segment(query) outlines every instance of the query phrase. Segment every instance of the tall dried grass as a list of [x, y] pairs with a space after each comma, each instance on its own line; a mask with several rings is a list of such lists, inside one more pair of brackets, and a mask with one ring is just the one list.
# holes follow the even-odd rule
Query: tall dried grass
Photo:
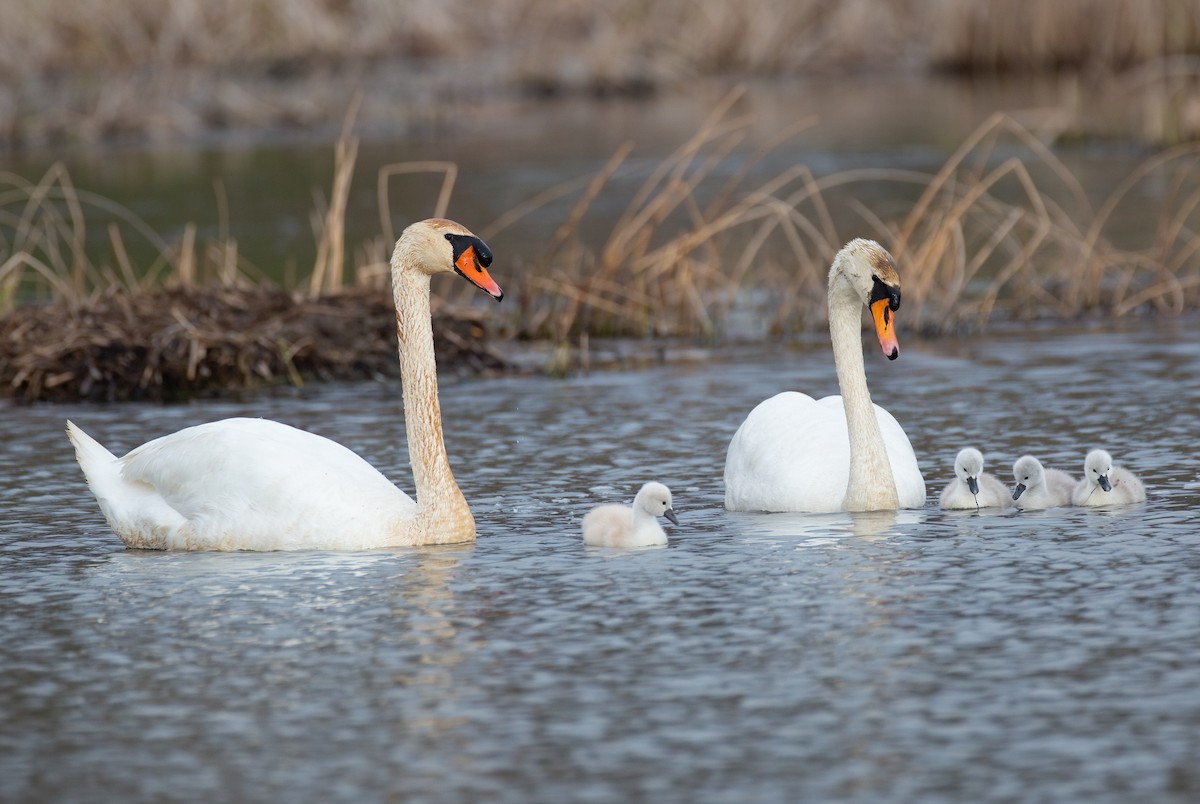
[[[701, 130], [648, 177], [602, 242], [592, 246], [583, 234], [587, 209], [616, 173], [627, 152], [623, 148], [591, 182], [533, 269], [521, 301], [520, 324], [524, 335], [567, 341], [586, 334], [719, 336], [777, 333], [819, 327], [825, 320], [825, 284], [829, 261], [841, 244], [855, 236], [871, 236], [892, 250], [900, 262], [905, 298], [902, 314], [907, 326], [934, 333], [981, 327], [1000, 319], [1068, 318], [1095, 313], [1119, 317], [1143, 310], [1177, 314], [1200, 305], [1200, 147], [1180, 146], [1145, 162], [1095, 210], [1071, 171], [1031, 133], [1003, 114], [993, 117], [966, 140], [935, 175], [882, 168], [846, 171], [818, 177], [799, 164], [760, 185], [745, 187], [748, 168], [713, 190], [712, 175], [745, 133], [746, 120], [726, 119], [720, 108]], [[1169, 182], [1155, 230], [1138, 249], [1118, 248], [1105, 234], [1139, 187]], [[856, 189], [896, 184], [918, 193], [915, 202], [900, 214], [887, 217], [856, 200]], [[833, 212], [853, 209], [853, 223]]]
[[[756, 167], [808, 121], [801, 121], [747, 157], [745, 150], [751, 119], [735, 115], [737, 93], [726, 98], [694, 136], [643, 176], [626, 164], [631, 146], [622, 146], [600, 172], [548, 189], [478, 232], [486, 238], [519, 223], [522, 216], [554, 200], [571, 199], [571, 209], [538, 255], [509, 255], [531, 259], [528, 270], [505, 281], [516, 308], [511, 323], [516, 334], [566, 343], [584, 335], [741, 337], [821, 328], [825, 320], [825, 284], [829, 261], [841, 244], [855, 236], [873, 236], [894, 252], [902, 268], [905, 326], [933, 333], [983, 327], [998, 320], [1184, 312], [1200, 304], [1200, 146], [1177, 146], [1149, 159], [1095, 206], [1067, 167], [1036, 136], [1002, 114], [981, 125], [934, 174], [883, 168], [852, 170], [819, 176], [800, 163], [756, 182]], [[39, 296], [83, 300], [117, 286], [135, 291], [159, 284], [261, 284], [265, 278], [239, 256], [236, 242], [226, 235], [198, 244], [195, 225], [186, 227], [172, 242], [157, 234], [127, 210], [74, 186], [64, 168], [58, 165], [37, 183], [0, 173], [0, 313], [24, 298]], [[349, 117], [338, 148], [332, 200], [314, 213], [319, 259], [295, 287], [313, 296], [384, 281], [393, 237], [388, 199], [389, 181], [410, 172], [439, 172], [445, 177], [432, 214], [445, 214], [458, 169], [450, 163], [404, 163], [385, 167], [377, 177], [382, 234], [351, 249], [344, 241], [344, 218], [355, 152]], [[1115, 244], [1109, 234], [1131, 205], [1143, 205], [1146, 188], [1162, 198], [1156, 224], [1140, 244]], [[616, 221], [599, 219], [593, 204], [607, 193], [629, 199]], [[859, 199], [881, 196], [881, 184], [897, 187], [890, 207], [870, 207]], [[129, 253], [149, 249], [158, 256], [147, 265], [136, 265]], [[103, 250], [95, 244], [95, 221], [103, 221]], [[353, 251], [351, 271], [342, 262]]]
[[[0, 174], [0, 315], [9, 311], [23, 300], [48, 297], [79, 300], [116, 286], [135, 292], [163, 282], [190, 284], [216, 280], [228, 285], [262, 280], [258, 271], [238, 255], [237, 242], [226, 236], [197, 245], [196, 226], [188, 224], [176, 243], [169, 242], [128, 209], [90, 191], [76, 188], [63, 164], [54, 164], [37, 183], [9, 173]], [[129, 256], [131, 243], [156, 256], [149, 264], [134, 266]], [[104, 221], [103, 248], [93, 242], [96, 220]]]

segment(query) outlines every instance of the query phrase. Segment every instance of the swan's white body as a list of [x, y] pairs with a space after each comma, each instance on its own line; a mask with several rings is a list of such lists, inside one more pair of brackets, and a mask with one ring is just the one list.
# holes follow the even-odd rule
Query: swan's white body
[[442, 437], [429, 303], [429, 275], [456, 270], [497, 298], [503, 295], [484, 268], [492, 259], [485, 245], [457, 223], [436, 219], [411, 225], [398, 240], [392, 261], [393, 296], [396, 303], [405, 418], [417, 500], [413, 500], [364, 460], [335, 441], [270, 420], [230, 419], [191, 427], [146, 443], [119, 459], [71, 422], [66, 427], [78, 460], [110, 526], [129, 548], [182, 550], [347, 550], [471, 541], [476, 536], [473, 516], [451, 472]]
[[891, 256], [875, 242], [858, 239], [846, 245], [835, 258], [830, 270], [828, 293], [829, 327], [841, 394], [817, 400], [798, 392], [783, 392], [759, 404], [737, 430], [729, 446], [724, 473], [726, 506], [730, 511], [801, 512], [868, 511], [924, 507], [926, 487], [908, 437], [892, 415], [871, 401], [863, 363], [860, 308], [866, 303], [873, 311], [880, 342], [890, 359], [898, 356], [898, 345], [892, 332], [892, 314], [899, 305], [899, 279]]
[[1085, 458], [1083, 478], [1076, 484], [1072, 493], [1072, 503], [1077, 506], [1119, 505], [1145, 501], [1146, 497], [1144, 486], [1138, 477], [1128, 470], [1121, 467], [1114, 467], [1111, 455], [1103, 450], [1092, 450]]
[[1035, 457], [1026, 455], [1016, 461], [1013, 468], [1015, 484], [1012, 497], [1016, 506], [1023, 510], [1038, 510], [1071, 505], [1071, 497], [1076, 481], [1072, 476], [1061, 470], [1044, 468], [1040, 461]]
[[[851, 472], [850, 437], [843, 396], [834, 395], [816, 399], [800, 392], [783, 392], [760, 403], [749, 415], [730, 443], [726, 465], [726, 507], [733, 511], [765, 511], [830, 512], [851, 510], [844, 506]], [[872, 404], [883, 446], [897, 499], [896, 506], [880, 505], [853, 510], [876, 510], [923, 507], [926, 500], [926, 487], [910, 443], [901, 425], [885, 408]]]
[[[955, 479], [944, 488], [940, 497], [940, 507], [944, 509], [966, 509], [1003, 508], [1012, 506], [1011, 494], [1005, 485], [993, 475], [983, 472], [984, 461], [982, 453], [973, 448], [965, 448], [958, 453], [955, 462]], [[976, 490], [971, 488], [973, 482]]]
[[405, 529], [416, 519], [417, 504], [356, 453], [329, 439], [272, 420], [236, 418], [193, 426], [151, 441], [118, 458], [69, 421], [67, 427], [81, 466], [108, 522], [128, 547], [145, 549], [224, 550], [364, 549], [389, 545], [392, 534]]
[[667, 541], [665, 532], [659, 523], [657, 517], [664, 516], [677, 525], [678, 521], [673, 509], [671, 494], [668, 488], [660, 483], [647, 483], [638, 492], [631, 507], [615, 504], [599, 506], [585, 516], [581, 524], [584, 543], [590, 546], [625, 548], [665, 545]]

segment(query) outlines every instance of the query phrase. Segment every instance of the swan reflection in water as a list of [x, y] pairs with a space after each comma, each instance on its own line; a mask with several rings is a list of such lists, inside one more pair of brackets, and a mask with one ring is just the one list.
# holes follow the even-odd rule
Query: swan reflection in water
[[925, 521], [926, 515], [921, 508], [863, 512], [845, 512], [814, 514], [804, 513], [731, 513], [727, 515], [728, 523], [740, 536], [750, 539], [766, 538], [794, 541], [800, 546], [813, 546], [826, 545], [833, 541], [849, 538], [884, 539], [902, 532], [901, 528], [917, 525]]

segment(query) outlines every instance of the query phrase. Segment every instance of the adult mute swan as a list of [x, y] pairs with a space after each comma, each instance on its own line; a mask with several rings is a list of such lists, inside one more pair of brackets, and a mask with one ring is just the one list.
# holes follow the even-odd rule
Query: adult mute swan
[[1036, 457], [1024, 455], [1015, 462], [1013, 472], [1016, 483], [1012, 493], [1012, 498], [1018, 508], [1025, 510], [1037, 510], [1070, 505], [1072, 491], [1076, 483], [1074, 478], [1064, 471], [1055, 469], [1045, 469], [1042, 464]]
[[1084, 477], [1074, 487], [1071, 498], [1072, 504], [1078, 506], [1118, 505], [1144, 501], [1146, 497], [1144, 486], [1138, 477], [1128, 470], [1121, 467], [1114, 467], [1111, 455], [1103, 450], [1093, 450], [1087, 454], [1084, 464]]
[[1000, 508], [1012, 506], [1011, 496], [1006, 486], [994, 476], [983, 472], [984, 461], [982, 453], [975, 448], [963, 448], [957, 455], [954, 463], [955, 477], [943, 490], [940, 497], [940, 507], [944, 509], [965, 509]]
[[585, 516], [581, 524], [585, 545], [624, 548], [662, 545], [667, 543], [666, 534], [656, 518], [661, 515], [676, 525], [680, 523], [673, 509], [671, 491], [662, 483], [652, 482], [644, 485], [636, 495], [631, 508], [617, 504], [599, 506]]
[[816, 400], [800, 392], [783, 392], [759, 404], [737, 430], [728, 448], [724, 475], [726, 508], [732, 511], [815, 512], [891, 510], [923, 507], [926, 496], [925, 484], [910, 443], [902, 427], [888, 411], [872, 403], [866, 381], [862, 350], [861, 305], [870, 307], [879, 341], [888, 359], [895, 360], [899, 353], [893, 317], [900, 304], [899, 276], [892, 256], [874, 240], [854, 239], [837, 253], [829, 271], [828, 292], [829, 329], [841, 394]]
[[442, 434], [430, 309], [430, 276], [455, 271], [499, 301], [504, 294], [486, 270], [493, 258], [487, 246], [463, 226], [445, 219], [431, 219], [409, 225], [397, 241], [390, 265], [396, 311], [405, 422], [416, 495], [416, 502], [355, 453], [329, 439], [270, 420], [235, 418], [199, 425], [148, 442], [119, 459], [68, 420], [67, 431], [86, 479], [112, 529], [129, 548], [187, 550], [346, 550], [473, 541], [475, 522], [450, 468]]

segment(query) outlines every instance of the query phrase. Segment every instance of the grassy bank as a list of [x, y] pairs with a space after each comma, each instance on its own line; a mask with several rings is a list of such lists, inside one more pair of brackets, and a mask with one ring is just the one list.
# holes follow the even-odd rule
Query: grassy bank
[[[825, 280], [831, 256], [855, 235], [873, 237], [893, 251], [900, 265], [904, 292], [902, 327], [934, 334], [983, 328], [997, 321], [1182, 313], [1200, 307], [1200, 147], [1178, 146], [1147, 159], [1098, 204], [1089, 200], [1079, 182], [1041, 141], [1008, 117], [995, 116], [964, 141], [937, 172], [929, 174], [878, 167], [818, 176], [799, 163], [763, 182], [749, 180], [752, 170], [805, 121], [747, 157], [748, 118], [736, 116], [737, 93], [728, 96], [696, 134], [650, 172], [632, 194], [620, 189], [623, 214], [594, 220], [592, 210], [625, 174], [629, 146], [620, 149], [600, 172], [546, 190], [492, 223], [470, 223], [486, 239], [554, 200], [572, 199], [555, 235], [525, 254], [497, 255], [498, 264], [527, 266], [501, 275], [511, 303], [467, 318], [483, 344], [485, 331], [564, 344], [601, 336], [673, 336], [717, 341], [821, 330], [825, 325]], [[126, 361], [151, 375], [196, 378], [196, 354], [218, 356], [206, 376], [296, 382], [289, 360], [325, 341], [338, 355], [326, 363], [345, 362], [362, 341], [352, 328], [313, 323], [284, 327], [273, 318], [283, 297], [322, 308], [325, 299], [372, 297], [387, 310], [387, 260], [393, 238], [387, 188], [410, 172], [437, 172], [445, 180], [428, 214], [443, 215], [452, 199], [456, 167], [445, 163], [403, 163], [385, 167], [378, 176], [381, 234], [363, 243], [345, 243], [345, 216], [358, 143], [348, 125], [336, 146], [334, 183], [314, 213], [318, 257], [311, 269], [274, 291], [226, 235], [198, 243], [194, 224], [171, 238], [152, 231], [132, 213], [74, 186], [65, 170], [57, 167], [37, 182], [0, 176], [0, 304], [6, 312], [0, 381], [9, 393], [42, 389], [97, 374], [76, 350], [142, 349]], [[1157, 224], [1136, 245], [1117, 246], [1107, 234], [1130, 204], [1142, 205], [1155, 197]], [[901, 208], [877, 209], [860, 202], [881, 184], [901, 184], [912, 200]], [[462, 283], [449, 281], [435, 290], [455, 303], [477, 301]], [[161, 288], [174, 293], [154, 317], [136, 300]], [[159, 254], [149, 265], [133, 265], [128, 255], [132, 237]], [[395, 348], [387, 318], [371, 342], [389, 356]], [[32, 296], [58, 304], [44, 313], [13, 309]], [[175, 355], [175, 367], [144, 368], [150, 353]], [[104, 218], [102, 253], [87, 245], [98, 239], [90, 221]], [[107, 303], [105, 319], [86, 318]], [[222, 318], [215, 308], [233, 308], [236, 314]]]
[[1076, 71], [1091, 80], [1120, 73], [1132, 73], [1134, 99], [1150, 91], [1159, 96], [1140, 111], [1164, 137], [1200, 135], [1196, 114], [1197, 68], [1187, 57], [1200, 53], [1200, 0], [673, 0], [591, 3], [580, 0], [497, 0], [481, 5], [471, 0], [396, 2], [385, 0], [216, 0], [46, 0], [0, 5], [0, 143], [33, 145], [82, 140], [187, 138], [212, 129], [312, 128], [336, 119], [348, 93], [363, 87], [377, 101], [363, 111], [367, 121], [386, 124], [443, 117], [455, 106], [501, 96], [648, 94], [684, 90], [700, 78], [794, 77], [850, 70], [944, 70], [965, 73]]

